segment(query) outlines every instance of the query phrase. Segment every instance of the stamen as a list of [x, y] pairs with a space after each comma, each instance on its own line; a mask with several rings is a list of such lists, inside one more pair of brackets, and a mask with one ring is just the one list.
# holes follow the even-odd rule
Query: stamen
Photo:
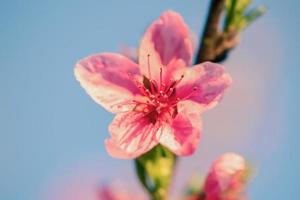
[[160, 89], [161, 91], [162, 81], [162, 67], [160, 67]]
[[128, 73], [129, 78], [135, 85], [140, 91], [143, 95], [147, 96], [151, 95], [150, 91], [147, 89], [146, 89], [144, 85], [138, 81], [136, 77], [135, 77], [130, 73], [128, 71], [127, 75]]
[[151, 79], [151, 75], [150, 64], [150, 54], [147, 55], [148, 71], [149, 79]]
[[165, 91], [166, 87], [166, 86], [163, 82], [160, 87], [160, 91]]
[[184, 75], [181, 75], [180, 79], [176, 81], [175, 82], [175, 83], [172, 87], [174, 88], [175, 87], [181, 82], [184, 77]]
[[152, 93], [148, 90], [150, 89], [145, 89], [145, 91], [150, 98], [152, 95]]
[[156, 93], [157, 91], [158, 85], [156, 81], [155, 80], [151, 80], [149, 81], [153, 84], [155, 91]]
[[185, 97], [181, 98], [177, 98], [176, 88], [182, 81], [185, 75], [181, 75], [177, 80], [171, 80], [165, 84], [163, 78], [163, 66], [160, 67], [159, 82], [157, 80], [153, 80], [152, 77], [150, 65], [150, 54], [147, 55], [148, 73], [148, 79], [145, 75], [142, 82], [137, 76], [128, 73], [129, 78], [139, 89], [141, 94], [146, 98], [140, 101], [134, 101], [130, 102], [134, 106], [133, 110], [142, 116], [140, 116], [141, 120], [147, 120], [154, 124], [159, 123], [163, 121], [169, 121], [176, 116], [177, 112], [177, 105], [179, 101], [191, 98], [198, 90], [198, 87], [194, 87], [185, 93]]
[[157, 84], [156, 83], [154, 80], [150, 79], [150, 87], [152, 94], [156, 93]]
[[184, 75], [181, 75], [180, 79], [175, 81], [170, 80], [170, 82], [172, 82], [170, 85], [166, 91], [166, 93], [169, 97], [171, 95], [177, 85], [181, 82], [184, 77]]
[[181, 99], [182, 100], [186, 100], [192, 96], [196, 91], [197, 93], [197, 91], [199, 88], [195, 86], [196, 87], [193, 87], [192, 91], [188, 94], [186, 94], [188, 95]]
[[167, 91], [166, 95], [169, 96], [173, 93], [174, 89], [174, 87], [170, 87]]

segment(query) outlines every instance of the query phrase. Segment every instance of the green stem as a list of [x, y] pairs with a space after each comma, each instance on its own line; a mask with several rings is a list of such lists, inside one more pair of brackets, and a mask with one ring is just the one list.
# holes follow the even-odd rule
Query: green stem
[[135, 160], [135, 167], [137, 175], [141, 183], [150, 195], [152, 200], [166, 200], [168, 197], [168, 191], [171, 180], [176, 162], [176, 156], [166, 148], [160, 145], [158, 145], [152, 149], [152, 150], [141, 156]]

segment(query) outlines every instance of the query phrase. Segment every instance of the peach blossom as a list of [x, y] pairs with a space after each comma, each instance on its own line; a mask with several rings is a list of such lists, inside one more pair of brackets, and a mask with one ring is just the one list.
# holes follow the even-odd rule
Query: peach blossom
[[135, 194], [131, 194], [128, 192], [120, 188], [113, 185], [105, 185], [101, 187], [98, 192], [98, 196], [99, 200], [144, 200], [145, 198], [136, 193]]
[[138, 64], [124, 56], [112, 53], [102, 53], [89, 56], [79, 61], [75, 68], [75, 76], [92, 99], [109, 111], [117, 115], [109, 127], [111, 137], [105, 141], [106, 149], [111, 156], [124, 159], [131, 159], [140, 156], [158, 144], [163, 145], [179, 156], [186, 156], [192, 154], [198, 145], [201, 129], [201, 121], [200, 117], [203, 112], [216, 105], [223, 95], [224, 91], [231, 83], [231, 79], [221, 65], [208, 62], [196, 65], [189, 69], [192, 57], [192, 45], [188, 28], [180, 15], [172, 11], [167, 11], [148, 28], [141, 42], [138, 54]]
[[244, 158], [234, 153], [226, 153], [214, 162], [210, 170], [205, 182], [204, 189], [206, 200], [245, 200], [246, 198], [244, 192], [246, 177], [247, 170], [246, 164]]

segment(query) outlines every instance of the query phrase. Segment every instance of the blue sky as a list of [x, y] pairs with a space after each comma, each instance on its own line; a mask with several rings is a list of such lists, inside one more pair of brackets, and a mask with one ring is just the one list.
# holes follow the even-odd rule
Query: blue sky
[[[147, 1], [102, 1], [98, 0], [78, 1], [61, 1], [11, 0], [1, 1], [0, 16], [0, 88], [1, 92], [0, 105], [0, 199], [25, 200], [42, 200], [57, 182], [61, 183], [75, 168], [93, 168], [99, 177], [99, 182], [117, 179], [135, 181], [131, 161], [120, 161], [109, 157], [103, 146], [103, 140], [108, 136], [107, 127], [113, 117], [89, 98], [80, 87], [73, 75], [73, 67], [76, 61], [83, 57], [96, 52], [118, 52], [122, 45], [137, 46], [146, 27], [165, 10], [171, 9], [180, 12], [191, 29], [197, 36], [202, 31], [209, 1]], [[249, 186], [250, 199], [262, 199], [266, 200], [299, 198], [298, 183], [300, 162], [299, 155], [299, 107], [300, 63], [298, 34], [300, 30], [300, 15], [297, 9], [300, 5], [298, 1], [261, 0], [255, 1], [254, 5], [262, 3], [269, 7], [268, 13], [243, 33], [240, 46], [236, 48], [225, 65], [233, 77], [235, 84], [220, 106], [204, 116], [204, 132], [200, 147], [194, 157], [183, 159], [179, 172], [187, 176], [189, 169], [199, 169], [203, 175], [211, 161], [224, 151], [236, 151], [248, 158], [255, 168], [255, 176]], [[214, 128], [219, 125], [222, 129]]]

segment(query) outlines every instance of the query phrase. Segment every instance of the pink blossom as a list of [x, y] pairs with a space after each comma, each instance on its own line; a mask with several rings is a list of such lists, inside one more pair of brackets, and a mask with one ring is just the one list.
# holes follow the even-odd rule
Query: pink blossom
[[104, 185], [106, 186], [102, 186], [99, 190], [98, 195], [99, 200], [143, 200], [146, 198], [142, 196], [139, 193], [131, 194], [130, 193], [126, 191], [121, 189], [120, 186], [116, 187], [115, 185]]
[[148, 151], [156, 145], [161, 144], [180, 156], [191, 155], [195, 150], [199, 141], [201, 126], [200, 114], [216, 105], [231, 82], [230, 76], [225, 73], [221, 65], [208, 62], [196, 65], [192, 68], [186, 67], [191, 64], [192, 54], [192, 45], [189, 35], [188, 28], [179, 14], [172, 11], [167, 11], [148, 28], [141, 42], [138, 54], [138, 64], [124, 56], [112, 53], [102, 53], [89, 56], [79, 61], [75, 68], [75, 76], [92, 99], [109, 111], [116, 114], [115, 118], [109, 127], [111, 137], [105, 141], [106, 148], [111, 156], [126, 159], [135, 158]]
[[247, 170], [246, 164], [244, 158], [239, 155], [232, 153], [228, 153], [223, 155], [213, 163], [205, 182], [204, 189], [206, 200], [247, 200], [243, 192], [245, 185]]

